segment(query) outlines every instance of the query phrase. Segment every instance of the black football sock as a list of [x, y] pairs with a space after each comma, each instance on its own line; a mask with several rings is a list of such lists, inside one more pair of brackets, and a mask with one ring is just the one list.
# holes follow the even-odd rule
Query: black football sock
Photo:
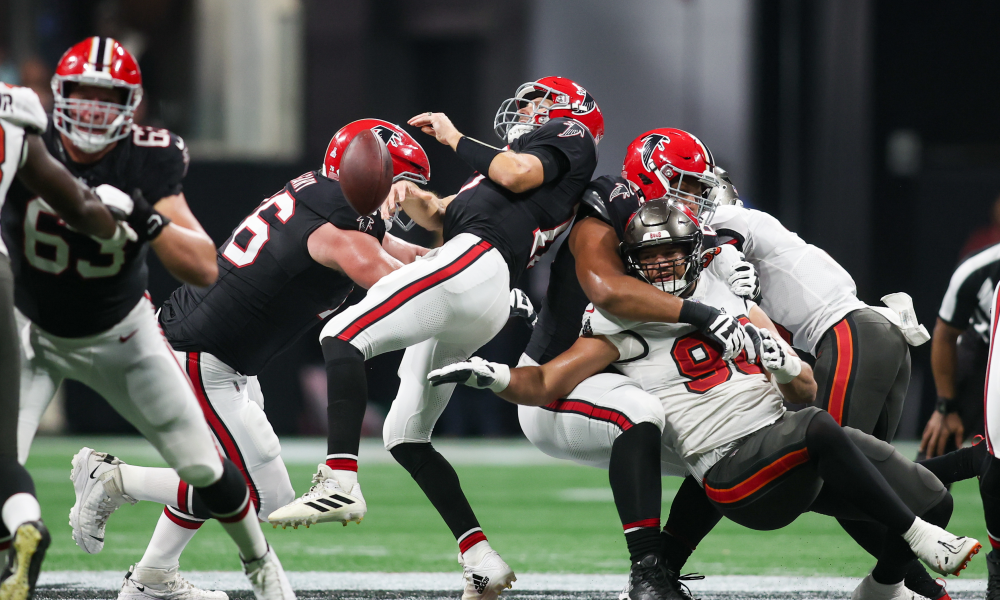
[[402, 443], [389, 450], [393, 457], [413, 478], [442, 517], [456, 539], [466, 541], [473, 536], [465, 535], [476, 529], [481, 534], [479, 523], [462, 489], [457, 473], [442, 455], [436, 451], [430, 443]]
[[929, 470], [945, 485], [950, 485], [955, 482], [970, 479], [979, 475], [982, 468], [982, 463], [988, 453], [985, 442], [981, 442], [973, 446], [959, 449], [937, 457], [916, 462]]
[[[922, 578], [916, 569], [922, 569], [909, 546], [901, 536], [886, 533], [883, 539], [881, 551], [878, 555], [878, 561], [872, 575], [876, 582], [884, 584], [892, 584], [904, 581], [908, 589], [920, 588], [920, 594], [930, 598], [940, 597], [944, 590], [925, 572]], [[953, 509], [953, 500], [949, 493], [936, 505], [919, 516], [925, 521], [944, 528], [949, 522]]]
[[[0, 508], [2, 508], [9, 498], [15, 494], [26, 493], [37, 497], [32, 478], [26, 469], [17, 461], [15, 453], [0, 454]], [[8, 544], [12, 534], [0, 519], [0, 544]], [[16, 422], [16, 413], [13, 418]]]
[[328, 416], [328, 456], [332, 455], [333, 464], [327, 463], [332, 470], [357, 470], [357, 458], [360, 442], [362, 424], [367, 406], [368, 392], [363, 354], [349, 343], [329, 336], [323, 340], [322, 347], [327, 374]]
[[[902, 555], [902, 560], [911, 559], [901, 565], [899, 560], [879, 561], [871, 573], [876, 582], [884, 584], [894, 584], [904, 579], [907, 588], [931, 600], [936, 600], [944, 591], [928, 573], [915, 557]], [[846, 532], [865, 550], [877, 559], [883, 554], [883, 546], [887, 533], [885, 527], [869, 521], [860, 521], [838, 518], [838, 521]]]
[[819, 411], [809, 424], [806, 433], [806, 444], [810, 458], [817, 466], [817, 471], [824, 481], [824, 487], [842, 497], [877, 522], [885, 526], [890, 533], [900, 536], [912, 526], [916, 516], [895, 493], [882, 475], [850, 439], [829, 413]]
[[207, 486], [195, 488], [213, 516], [233, 540], [239, 549], [241, 557], [247, 562], [260, 558], [267, 552], [268, 546], [260, 526], [250, 498], [250, 492], [245, 479], [234, 463], [228, 459], [223, 459], [223, 473], [219, 480]]
[[1000, 550], [1000, 461], [991, 454], [987, 453], [982, 463], [979, 483], [980, 493], [983, 505], [988, 537], [994, 553]]
[[643, 557], [651, 553], [660, 554], [662, 550], [659, 537], [661, 501], [660, 448], [661, 430], [653, 423], [639, 423], [620, 434], [613, 443], [609, 465], [609, 480], [618, 512], [622, 523], [631, 560], [636, 563]]
[[698, 545], [718, 523], [723, 516], [708, 499], [703, 489], [691, 475], [685, 477], [671, 504], [667, 520], [661, 535], [661, 540], [666, 567], [676, 574], [680, 572], [687, 560]]

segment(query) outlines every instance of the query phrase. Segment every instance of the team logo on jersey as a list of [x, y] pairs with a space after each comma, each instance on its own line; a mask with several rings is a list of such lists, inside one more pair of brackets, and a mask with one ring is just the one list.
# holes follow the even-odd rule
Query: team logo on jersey
[[375, 223], [374, 218], [370, 215], [364, 215], [357, 218], [359, 231], [366, 233], [371, 232], [374, 227]]
[[652, 156], [655, 151], [661, 151], [665, 150], [665, 146], [670, 143], [670, 139], [666, 135], [658, 134], [651, 134], [642, 140], [643, 143], [641, 155], [642, 161], [645, 166], [651, 170], [655, 170], [655, 166], [652, 161]]
[[708, 268], [711, 263], [721, 252], [721, 247], [715, 247], [707, 250], [703, 253], [702, 258], [702, 269]]
[[12, 103], [13, 105], [12, 95], [8, 94], [0, 94], [0, 112], [5, 112], [12, 111]]
[[578, 136], [582, 138], [585, 137], [585, 129], [579, 122], [573, 121], [566, 124], [566, 129], [556, 137], [566, 138]]
[[371, 129], [374, 134], [378, 135], [387, 146], [391, 145], [397, 148], [402, 140], [402, 137], [400, 133], [382, 125], [377, 125]]
[[612, 191], [609, 197], [609, 202], [613, 202], [616, 198], [620, 197], [627, 198], [631, 196], [631, 191], [626, 185], [618, 183]]

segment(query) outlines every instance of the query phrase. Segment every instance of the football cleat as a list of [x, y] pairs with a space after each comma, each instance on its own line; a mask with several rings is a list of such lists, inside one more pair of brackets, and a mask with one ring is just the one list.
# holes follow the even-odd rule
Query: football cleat
[[660, 558], [657, 554], [649, 554], [632, 564], [628, 583], [624, 590], [619, 594], [619, 600], [684, 600], [684, 597]]
[[333, 471], [325, 464], [320, 464], [312, 479], [313, 485], [308, 492], [288, 504], [273, 511], [268, 517], [268, 521], [276, 527], [280, 524], [284, 528], [290, 525], [296, 528], [300, 525], [308, 526], [315, 523], [334, 522], [342, 522], [345, 526], [349, 522], [361, 522], [368, 510], [359, 484], [355, 483], [349, 492], [345, 491], [333, 475]]
[[462, 565], [465, 584], [462, 600], [494, 600], [501, 594], [504, 589], [510, 589], [516, 578], [512, 570], [495, 550], [490, 550], [476, 566], [465, 564], [462, 553], [458, 552], [458, 563]]
[[0, 600], [28, 600], [32, 597], [44, 555], [51, 541], [50, 534], [41, 520], [25, 522], [18, 527], [11, 542], [6, 562], [0, 575]]
[[175, 566], [169, 569], [142, 567], [132, 565], [126, 574], [117, 600], [230, 600], [225, 592], [204, 590], [198, 588], [183, 578], [178, 571], [179, 567]]
[[73, 539], [79, 547], [89, 554], [96, 554], [103, 550], [106, 524], [110, 515], [125, 503], [134, 504], [138, 501], [124, 494], [120, 466], [125, 463], [111, 455], [84, 447], [73, 458], [71, 476], [74, 485], [76, 499], [69, 515], [69, 523], [72, 529]]
[[1000, 600], [1000, 558], [997, 551], [993, 550], [986, 555], [988, 574], [986, 600]]
[[917, 518], [912, 526], [903, 536], [913, 552], [933, 570], [941, 575], [958, 575], [968, 564], [971, 559], [982, 547], [978, 541], [972, 538], [954, 535], [941, 528]]
[[273, 549], [269, 546], [267, 552], [263, 557], [249, 562], [243, 561], [244, 571], [251, 583], [254, 594], [257, 600], [292, 600], [296, 598], [281, 564]]
[[874, 580], [871, 574], [868, 574], [853, 591], [851, 596], [851, 600], [921, 600], [923, 597], [917, 595], [906, 587], [902, 581], [895, 584], [881, 584]]

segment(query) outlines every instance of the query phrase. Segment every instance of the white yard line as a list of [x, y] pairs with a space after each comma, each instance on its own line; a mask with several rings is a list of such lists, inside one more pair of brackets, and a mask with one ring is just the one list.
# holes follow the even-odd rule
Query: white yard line
[[[429, 573], [334, 572], [287, 572], [294, 589], [305, 590], [407, 590], [418, 591], [459, 590], [462, 585], [461, 572]], [[695, 593], [730, 592], [840, 592], [849, 594], [859, 583], [859, 579], [844, 577], [711, 576], [701, 581], [687, 582]], [[514, 590], [535, 591], [591, 591], [616, 592], [621, 590], [625, 582], [625, 575], [559, 574], [522, 573], [514, 585]], [[76, 588], [119, 590], [124, 573], [117, 571], [49, 571], [41, 573], [38, 585], [55, 585]], [[202, 572], [188, 571], [183, 575], [194, 584], [205, 589], [244, 590], [250, 589], [245, 576], [238, 572]], [[947, 586], [949, 592], [985, 592], [986, 579], [948, 579]]]

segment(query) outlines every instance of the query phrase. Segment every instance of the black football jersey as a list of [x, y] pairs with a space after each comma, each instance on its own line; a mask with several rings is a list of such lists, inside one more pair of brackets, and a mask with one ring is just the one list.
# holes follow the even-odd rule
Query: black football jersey
[[243, 375], [256, 375], [277, 355], [335, 311], [353, 290], [353, 282], [343, 274], [317, 263], [308, 253], [307, 240], [316, 229], [328, 222], [343, 230], [358, 230], [373, 236], [381, 243], [385, 234], [384, 222], [375, 214], [361, 216], [348, 203], [338, 182], [311, 171], [289, 182], [282, 190], [259, 205], [233, 232], [217, 253], [220, 278], [207, 289], [185, 285], [176, 290], [162, 306], [159, 321], [174, 350], [209, 352]]
[[[128, 242], [123, 245], [113, 245], [69, 229], [46, 202], [15, 180], [2, 213], [2, 235], [8, 248], [16, 281], [15, 298], [17, 308], [46, 332], [63, 337], [83, 337], [103, 332], [122, 320], [144, 295], [147, 285], [146, 245]], [[138, 188], [151, 204], [181, 191], [188, 164], [187, 148], [181, 138], [164, 129], [134, 126], [131, 135], [123, 139], [104, 157], [92, 164], [77, 164], [70, 160], [54, 127], [50, 126], [43, 136], [49, 152], [67, 167], [69, 171], [92, 187], [107, 183], [128, 193]]]
[[443, 234], [446, 241], [462, 233], [472, 233], [495, 246], [507, 262], [512, 283], [543, 254], [557, 237], [570, 226], [581, 194], [590, 181], [597, 164], [597, 149], [593, 138], [585, 126], [572, 119], [558, 118], [550, 121], [543, 126], [519, 137], [510, 145], [510, 149], [521, 154], [543, 149], [561, 153], [567, 160], [569, 167], [565, 174], [536, 188], [520, 194], [511, 192], [480, 174], [474, 175], [461, 189], [446, 210]]

